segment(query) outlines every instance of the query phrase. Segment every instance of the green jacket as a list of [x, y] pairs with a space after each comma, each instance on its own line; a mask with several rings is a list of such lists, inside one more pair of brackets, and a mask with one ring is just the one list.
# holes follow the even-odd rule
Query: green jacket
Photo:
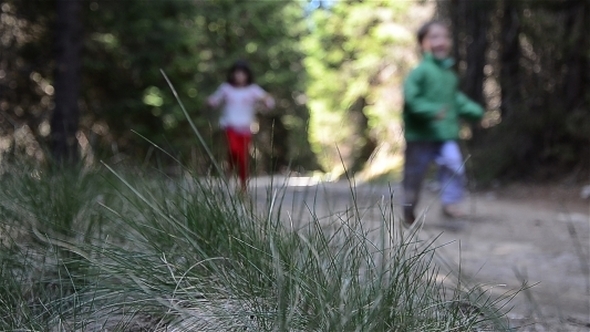
[[[405, 127], [405, 135], [406, 141], [438, 141], [455, 140], [459, 138], [460, 118], [473, 121], [480, 119], [483, 115], [483, 110], [481, 106], [471, 100], [458, 90], [458, 79], [451, 68], [453, 64], [453, 59], [436, 60], [431, 54], [426, 53], [422, 61], [409, 75], [404, 84], [404, 107], [403, 116]], [[440, 119], [436, 118], [442, 109], [446, 109], [444, 118]]]

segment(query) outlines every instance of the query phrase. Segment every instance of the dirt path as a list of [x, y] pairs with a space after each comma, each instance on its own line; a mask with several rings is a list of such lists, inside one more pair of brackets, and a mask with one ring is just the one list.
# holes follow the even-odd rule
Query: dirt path
[[[441, 217], [435, 193], [426, 191], [423, 196], [421, 209], [429, 208], [425, 215], [425, 223], [419, 237], [427, 239], [439, 236], [435, 244], [444, 246], [438, 251], [445, 259], [458, 265], [460, 261], [463, 272], [479, 284], [494, 286], [491, 292], [499, 294], [519, 287], [523, 279], [535, 286], [529, 291], [520, 293], [511, 303], [514, 307], [510, 315], [515, 324], [529, 324], [518, 331], [590, 331], [590, 284], [588, 268], [590, 261], [590, 202], [580, 199], [576, 190], [571, 188], [514, 186], [490, 192], [472, 194], [464, 206], [471, 211], [471, 216], [464, 221], [449, 221]], [[306, 214], [308, 209], [314, 210], [319, 217], [331, 215], [335, 212], [345, 210], [351, 206], [351, 189], [347, 182], [317, 184], [303, 178], [293, 178], [289, 180], [274, 179], [274, 187], [284, 186], [284, 192], [279, 195], [283, 201], [282, 212], [291, 216], [294, 220]], [[389, 185], [360, 185], [355, 188], [358, 205], [362, 207], [374, 206], [365, 214], [366, 223], [378, 226], [378, 202], [389, 202], [391, 195]], [[253, 181], [254, 194], [258, 202], [263, 202], [268, 195], [269, 180], [261, 178]]]

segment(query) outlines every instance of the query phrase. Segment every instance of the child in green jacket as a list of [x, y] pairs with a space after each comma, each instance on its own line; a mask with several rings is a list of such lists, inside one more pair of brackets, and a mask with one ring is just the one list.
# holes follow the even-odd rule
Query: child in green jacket
[[435, 161], [439, 166], [438, 176], [442, 187], [441, 198], [444, 214], [455, 218], [464, 215], [457, 205], [463, 200], [464, 182], [463, 160], [457, 142], [459, 138], [460, 119], [479, 120], [483, 115], [483, 108], [458, 91], [458, 79], [452, 68], [454, 62], [450, 57], [451, 41], [448, 28], [441, 22], [433, 21], [424, 25], [418, 32], [418, 41], [423, 54], [422, 62], [409, 74], [404, 84], [404, 109], [403, 114], [406, 144], [403, 186], [404, 190], [404, 217], [406, 223], [411, 224], [416, 220], [415, 211], [424, 177], [429, 165]]

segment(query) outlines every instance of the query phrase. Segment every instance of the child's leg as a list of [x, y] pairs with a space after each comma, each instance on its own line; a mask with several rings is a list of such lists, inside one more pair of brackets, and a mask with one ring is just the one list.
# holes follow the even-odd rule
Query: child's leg
[[240, 182], [243, 189], [245, 189], [248, 175], [248, 150], [251, 139], [250, 133], [245, 132], [241, 132], [228, 127], [227, 132], [230, 161], [233, 169], [237, 169]]
[[237, 166], [237, 159], [235, 151], [235, 147], [237, 144], [237, 133], [233, 128], [228, 128], [225, 130], [227, 142], [227, 149], [229, 177], [233, 173]]
[[251, 136], [248, 132], [248, 134], [241, 134], [239, 142], [238, 149], [236, 152], [238, 169], [238, 175], [241, 182], [242, 189], [246, 189], [246, 186], [248, 177], [249, 159], [249, 155], [248, 151], [251, 140]]
[[440, 143], [434, 142], [406, 142], [403, 185], [404, 193], [404, 218], [407, 223], [412, 223], [415, 218], [414, 211], [419, 199], [422, 183], [428, 167], [437, 155], [440, 148]]
[[465, 177], [464, 164], [461, 152], [457, 142], [453, 141], [448, 141], [441, 147], [440, 154], [436, 161], [439, 166], [438, 174], [441, 187], [441, 200], [443, 207], [456, 204], [462, 201], [464, 194]]

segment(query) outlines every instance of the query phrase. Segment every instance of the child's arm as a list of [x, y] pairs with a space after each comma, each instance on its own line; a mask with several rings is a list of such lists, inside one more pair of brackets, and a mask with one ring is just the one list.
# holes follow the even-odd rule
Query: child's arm
[[259, 86], [255, 86], [255, 92], [258, 100], [262, 101], [267, 109], [273, 109], [275, 106], [275, 101], [273, 97], [263, 89]]
[[410, 73], [403, 86], [404, 96], [404, 102], [411, 113], [424, 119], [425, 120], [435, 120], [444, 117], [446, 106], [439, 103], [434, 103], [427, 100], [422, 96], [422, 71], [420, 67], [418, 67]]
[[262, 99], [265, 105], [268, 109], [273, 109], [275, 106], [275, 102], [274, 98], [270, 95], [271, 94], [265, 93], [264, 97]]
[[224, 99], [224, 84], [222, 84], [214, 93], [207, 98], [207, 104], [211, 107], [217, 108], [221, 103]]
[[469, 98], [461, 92], [457, 92], [456, 97], [456, 103], [459, 117], [472, 121], [476, 121], [482, 118], [484, 113], [483, 109], [480, 105]]

